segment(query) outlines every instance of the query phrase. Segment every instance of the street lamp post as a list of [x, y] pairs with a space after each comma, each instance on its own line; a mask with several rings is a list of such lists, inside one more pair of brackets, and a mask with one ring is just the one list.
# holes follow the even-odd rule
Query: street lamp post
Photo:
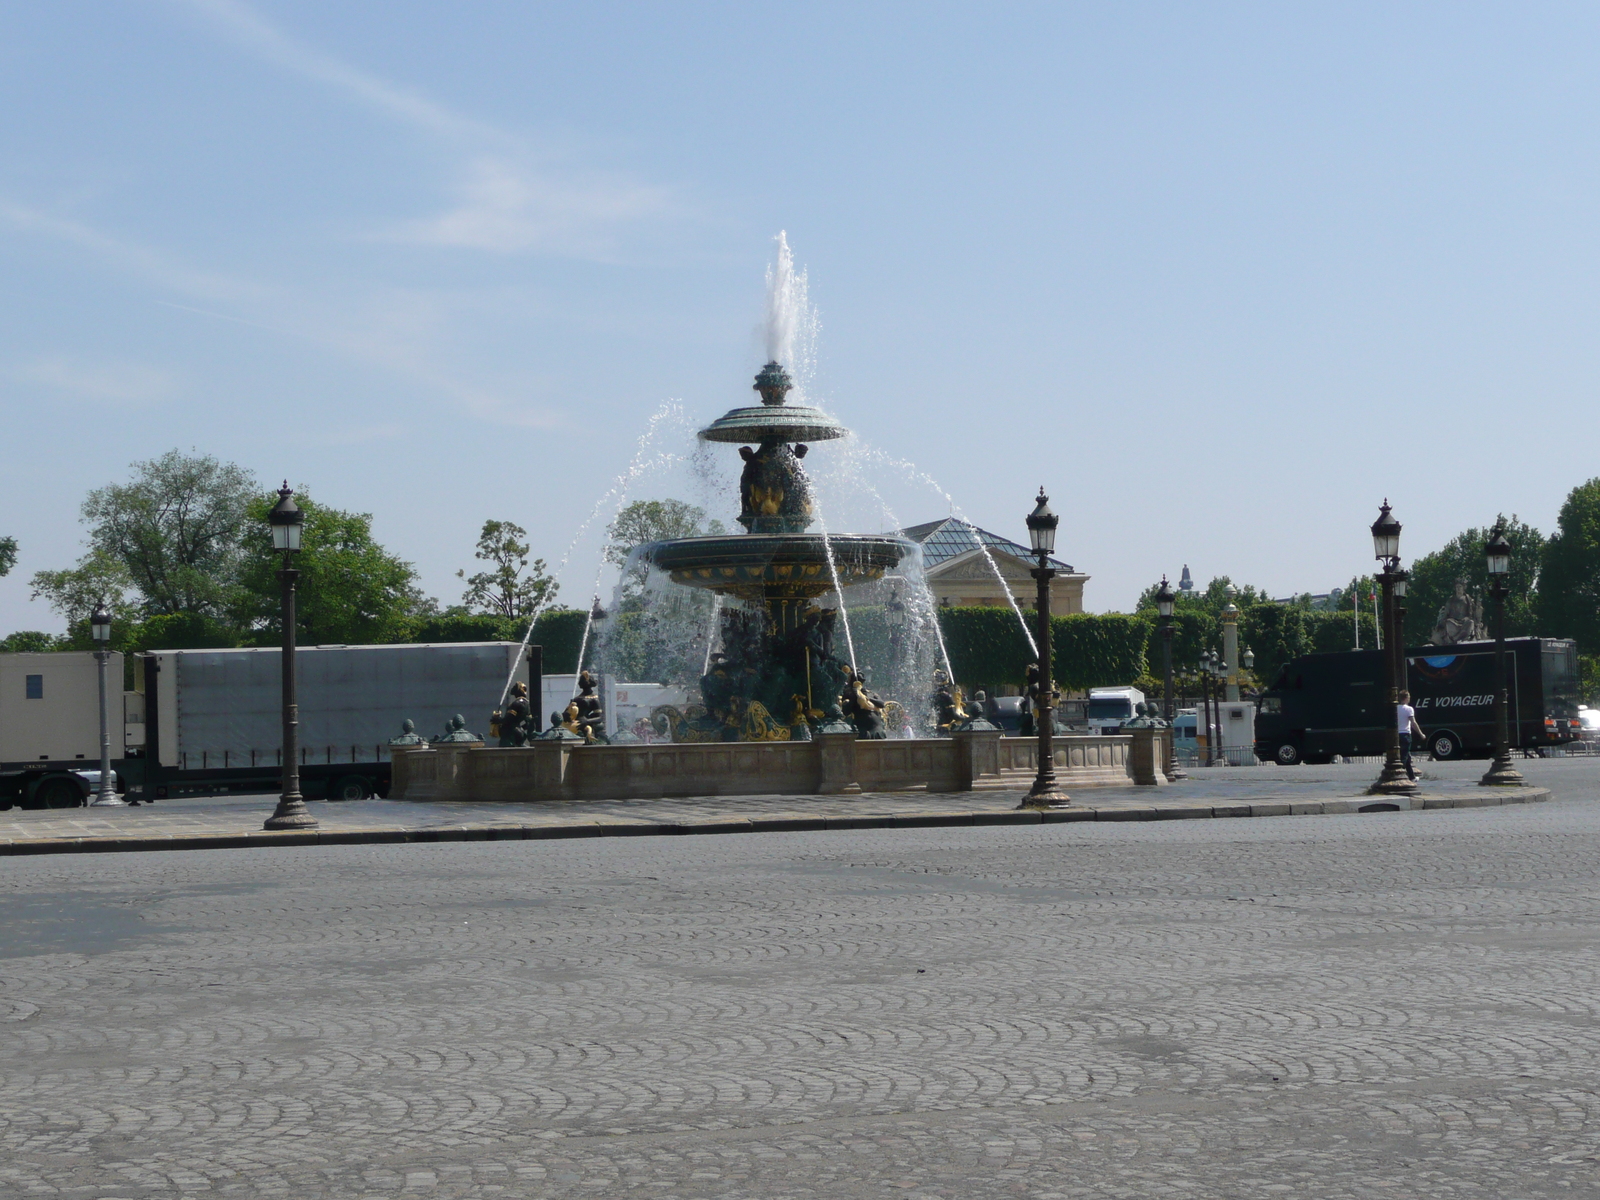
[[316, 829], [318, 822], [308, 811], [300, 792], [298, 764], [298, 710], [296, 694], [296, 587], [299, 571], [290, 565], [301, 546], [304, 515], [292, 499], [293, 493], [286, 481], [278, 493], [279, 500], [268, 516], [274, 548], [284, 556], [278, 574], [282, 589], [282, 714], [283, 730], [282, 793], [274, 813], [263, 825], [268, 830]]
[[100, 745], [100, 777], [96, 795], [91, 805], [98, 807], [125, 806], [125, 802], [116, 795], [110, 763], [110, 748], [107, 675], [110, 656], [111, 617], [102, 604], [97, 606], [89, 620], [98, 670]]
[[1170, 781], [1188, 777], [1177, 765], [1172, 727], [1175, 715], [1174, 700], [1174, 676], [1172, 655], [1174, 632], [1174, 614], [1175, 596], [1164, 574], [1155, 598], [1161, 625], [1164, 677], [1163, 716], [1168, 726], [1163, 772]]
[[1387, 707], [1384, 717], [1388, 731], [1385, 761], [1379, 777], [1368, 789], [1369, 793], [1380, 794], [1388, 793], [1409, 794], [1417, 790], [1417, 784], [1408, 777], [1401, 756], [1397, 715], [1404, 659], [1397, 619], [1399, 589], [1403, 589], [1409, 576], [1399, 568], [1399, 546], [1401, 527], [1385, 500], [1371, 529], [1376, 560], [1382, 564], [1379, 580], [1382, 590]]
[[1525, 780], [1512, 765], [1509, 742], [1508, 717], [1509, 700], [1507, 674], [1505, 662], [1505, 608], [1510, 589], [1508, 580], [1512, 547], [1505, 535], [1505, 528], [1502, 522], [1497, 524], [1486, 547], [1487, 568], [1490, 580], [1490, 594], [1495, 602], [1494, 629], [1495, 650], [1494, 695], [1495, 738], [1493, 763], [1479, 782], [1487, 786], [1521, 786]]
[[1225, 658], [1212, 651], [1212, 671], [1213, 675], [1212, 698], [1213, 714], [1215, 722], [1215, 738], [1207, 741], [1210, 752], [1210, 766], [1227, 766], [1227, 761], [1222, 747], [1223, 735], [1221, 705], [1224, 699], [1230, 665]]
[[1213, 717], [1212, 698], [1215, 655], [1214, 650], [1206, 650], [1201, 654], [1198, 665], [1198, 675], [1201, 692], [1201, 715], [1204, 725], [1206, 750], [1200, 765], [1208, 767], [1213, 765], [1216, 736], [1217, 732]]
[[[891, 697], [905, 703], [902, 693], [902, 656], [908, 613], [905, 605], [897, 593], [892, 593], [885, 606], [885, 617], [888, 630], [890, 658], [889, 689]], [[893, 730], [891, 736], [898, 736], [900, 730]]]
[[1037, 718], [1038, 758], [1036, 777], [1031, 789], [1019, 806], [1025, 808], [1045, 808], [1069, 804], [1069, 798], [1058, 786], [1054, 769], [1053, 742], [1055, 701], [1052, 677], [1050, 583], [1056, 572], [1049, 566], [1059, 519], [1048, 506], [1048, 498], [1041, 486], [1034, 510], [1026, 518], [1031, 548], [1038, 560], [1038, 566], [1030, 571], [1037, 583], [1036, 611], [1037, 629], [1036, 636], [1040, 674]]

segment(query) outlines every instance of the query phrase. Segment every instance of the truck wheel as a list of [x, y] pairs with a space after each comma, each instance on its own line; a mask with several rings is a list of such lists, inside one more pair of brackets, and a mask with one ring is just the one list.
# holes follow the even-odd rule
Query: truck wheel
[[58, 778], [43, 782], [35, 793], [32, 807], [42, 809], [78, 807], [82, 803], [83, 794], [76, 785], [66, 779]]
[[1277, 746], [1274, 753], [1274, 760], [1279, 765], [1295, 765], [1301, 762], [1301, 753], [1299, 747], [1294, 742], [1284, 741]]
[[346, 776], [340, 780], [331, 793], [331, 799], [342, 801], [356, 801], [368, 798], [372, 795], [371, 789], [367, 780], [359, 776]]
[[1448, 761], [1462, 757], [1462, 745], [1460, 739], [1451, 732], [1440, 732], [1432, 736], [1431, 743], [1431, 750], [1433, 758], [1440, 761]]

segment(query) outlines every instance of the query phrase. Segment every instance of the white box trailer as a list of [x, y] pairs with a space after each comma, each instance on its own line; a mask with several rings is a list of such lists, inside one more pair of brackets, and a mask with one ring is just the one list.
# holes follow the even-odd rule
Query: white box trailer
[[[0, 809], [17, 804], [41, 807], [77, 806], [99, 779], [99, 708], [98, 667], [93, 652], [0, 653]], [[123, 655], [111, 653], [107, 667], [113, 757], [121, 758], [124, 716]]]
[[[487, 739], [489, 720], [510, 675], [526, 684], [529, 665], [515, 642], [307, 647], [296, 652], [302, 792], [309, 798], [353, 799], [387, 793], [390, 767], [389, 741], [409, 718], [423, 737], [438, 737], [455, 714], [463, 716], [468, 729]], [[275, 648], [156, 651], [144, 657], [145, 737], [142, 778], [129, 786], [130, 793], [153, 799], [169, 796], [276, 790], [282, 762], [281, 650]]]

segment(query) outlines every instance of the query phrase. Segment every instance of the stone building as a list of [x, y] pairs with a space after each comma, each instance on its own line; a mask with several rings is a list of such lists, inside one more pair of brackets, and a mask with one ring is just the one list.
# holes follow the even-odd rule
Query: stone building
[[[1009, 602], [996, 575], [996, 569], [1019, 606], [1032, 610], [1038, 587], [1030, 573], [1036, 561], [1029, 548], [953, 517], [902, 529], [902, 535], [921, 544], [927, 582], [938, 604], [955, 606], [1006, 606]], [[1049, 560], [1058, 573], [1051, 583], [1051, 612], [1057, 615], [1083, 612], [1083, 587], [1089, 576], [1054, 558]], [[980, 545], [988, 550], [987, 561]]]

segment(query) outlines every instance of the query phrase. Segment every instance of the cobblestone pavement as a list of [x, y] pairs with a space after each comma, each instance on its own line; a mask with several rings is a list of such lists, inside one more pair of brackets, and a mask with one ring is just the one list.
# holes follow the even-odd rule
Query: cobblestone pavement
[[[463, 826], [553, 826], [671, 822], [677, 824], [834, 816], [901, 815], [906, 817], [1005, 812], [1016, 808], [1022, 792], [906, 793], [849, 796], [729, 796], [682, 799], [556, 803], [435, 804], [376, 800], [310, 806], [325, 831], [457, 828]], [[1379, 769], [1373, 764], [1196, 769], [1187, 780], [1165, 787], [1083, 787], [1073, 793], [1075, 816], [1106, 811], [1117, 817], [1149, 815], [1153, 808], [1171, 816], [1211, 816], [1213, 806], [1253, 805], [1253, 810], [1230, 815], [1286, 815], [1285, 804], [1322, 804], [1352, 810]], [[102, 809], [13, 810], [0, 814], [0, 854], [11, 844], [51, 839], [236, 836], [258, 832], [276, 802], [272, 795], [207, 798], [174, 798], [139, 807]], [[1562, 794], [1595, 792], [1600, 786], [1600, 758], [1523, 761], [1529, 783]], [[1420, 775], [1426, 792], [1444, 804], [1457, 797], [1476, 804], [1491, 801], [1499, 790], [1476, 787], [1484, 762], [1427, 764]]]
[[766, 837], [634, 838], [6, 858], [0, 875], [0, 1196], [199, 1196], [1086, 1197], [1517, 1198], [1600, 1195], [1600, 805], [1569, 797], [1533, 806], [1274, 821], [1184, 821], [784, 834]]

